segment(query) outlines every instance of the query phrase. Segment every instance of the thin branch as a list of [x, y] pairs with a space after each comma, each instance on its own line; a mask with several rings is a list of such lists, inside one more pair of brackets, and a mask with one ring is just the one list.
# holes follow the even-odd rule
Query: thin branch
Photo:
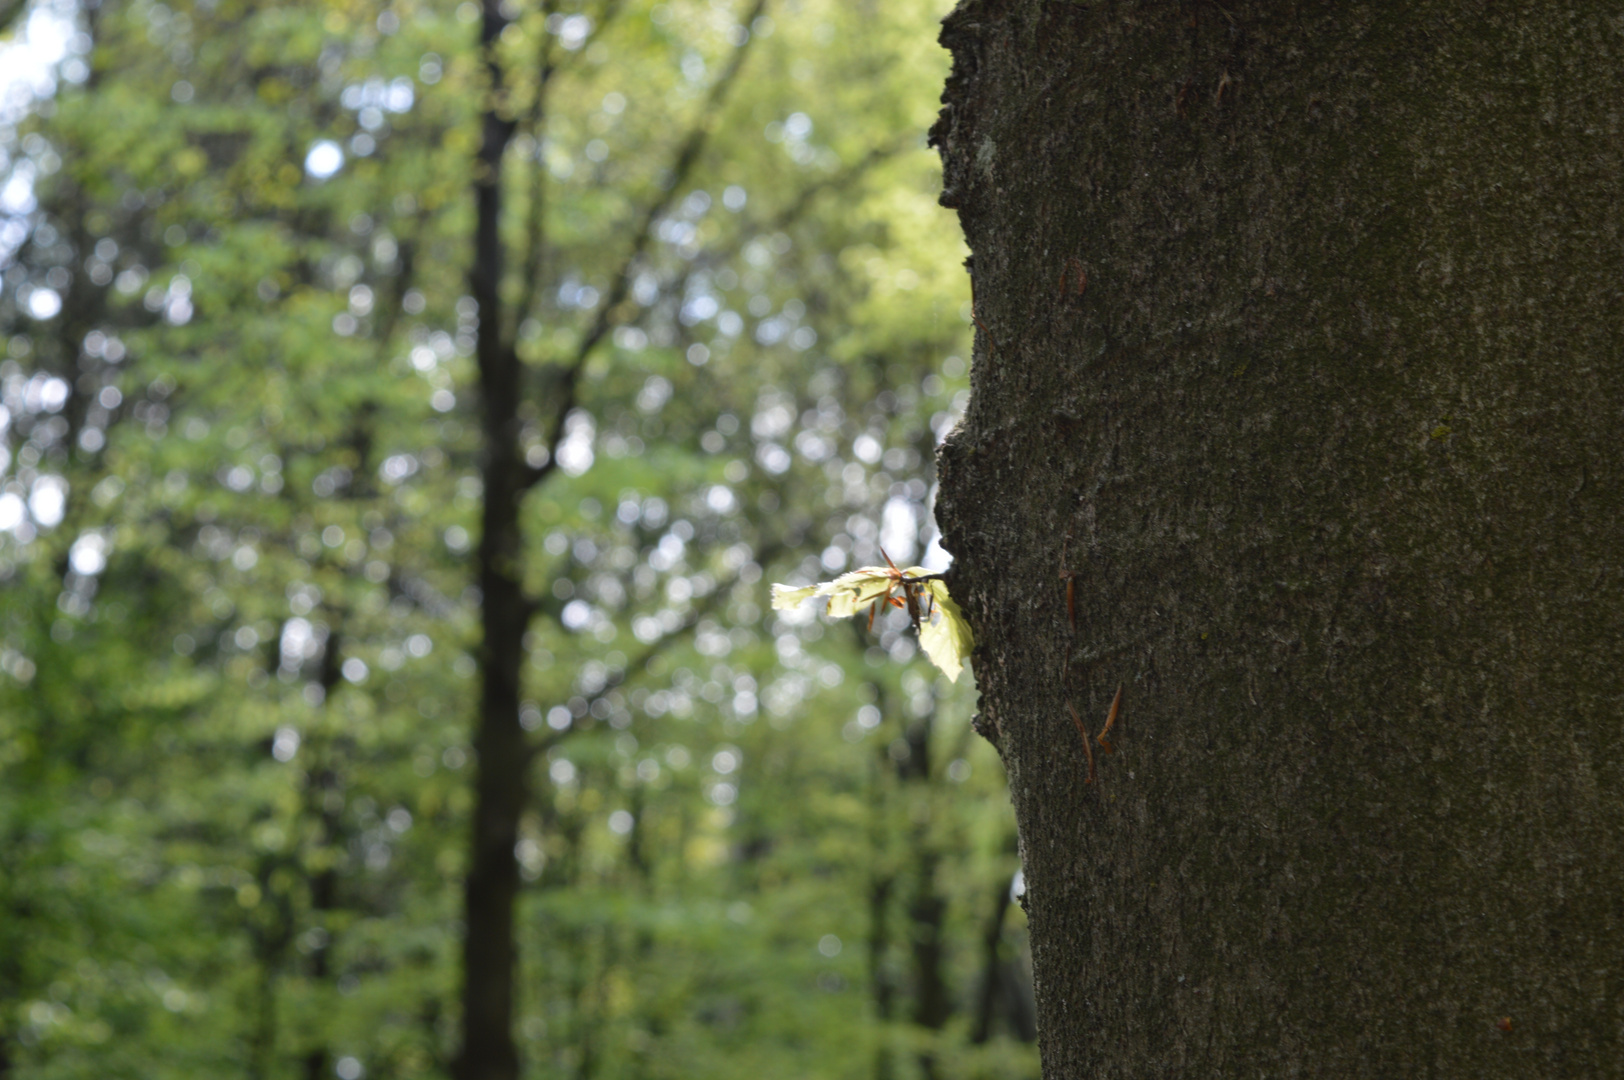
[[[720, 584], [705, 598], [703, 603], [696, 605], [678, 627], [650, 644], [636, 657], [630, 659], [591, 698], [592, 703], [602, 699], [610, 692], [625, 684], [637, 672], [645, 670], [648, 663], [682, 639], [723, 602], [723, 598], [744, 579], [736, 573], [730, 581]], [[545, 753], [577, 730], [573, 721], [562, 729], [552, 731], [530, 743], [526, 753], [532, 758]], [[763, 562], [775, 555], [781, 550], [781, 545], [772, 545], [757, 553]]]
[[709, 248], [687, 264], [683, 273], [669, 281], [661, 290], [663, 296], [681, 296], [686, 290], [687, 284], [695, 272], [712, 268], [734, 258], [742, 249], [748, 240], [761, 233], [781, 231], [798, 221], [816, 198], [825, 194], [842, 192], [853, 186], [878, 164], [908, 149], [914, 140], [912, 136], [892, 144], [873, 149], [851, 168], [836, 175], [817, 181], [802, 188], [794, 200], [776, 214], [759, 222], [743, 225], [734, 232], [728, 243]]
[[[684, 272], [661, 287], [662, 296], [681, 296], [694, 271], [714, 267], [736, 256], [750, 238], [763, 232], [780, 231], [792, 225], [806, 213], [815, 199], [823, 195], [842, 192], [852, 187], [877, 165], [907, 150], [914, 143], [911, 136], [886, 146], [874, 148], [850, 169], [805, 186], [792, 202], [773, 215], [757, 222], [745, 225], [734, 231], [728, 243], [709, 248], [687, 264]], [[547, 471], [538, 467], [532, 474], [531, 485], [540, 481]]]
[[[531, 163], [531, 188], [525, 223], [526, 248], [520, 279], [522, 298], [515, 310], [514, 324], [508, 331], [510, 341], [516, 336], [518, 323], [525, 313], [534, 307], [539, 292], [546, 237], [544, 206], [546, 167], [542, 152], [545, 141], [547, 88], [557, 69], [553, 52], [553, 36], [544, 29], [540, 36], [537, 59], [537, 82], [534, 98], [524, 124], [524, 129], [536, 143], [535, 159]], [[555, 0], [543, 0], [541, 11], [544, 22], [553, 12]]]
[[798, 221], [816, 198], [827, 193], [837, 193], [851, 188], [877, 165], [908, 150], [914, 143], [915, 137], [910, 135], [889, 145], [874, 148], [848, 170], [812, 183], [801, 189], [795, 200], [772, 217], [760, 223], [738, 230], [733, 244], [708, 250], [696, 263], [709, 266], [732, 257], [744, 246], [745, 238], [767, 231], [779, 231]]
[[[675, 630], [650, 645], [638, 657], [628, 660], [626, 665], [608, 679], [605, 684], [589, 701], [589, 706], [628, 682], [634, 673], [645, 669], [648, 662], [675, 644], [707, 614], [709, 609], [705, 608], [692, 612], [687, 620]], [[545, 735], [530, 742], [525, 753], [532, 759], [547, 752], [578, 730], [572, 716], [571, 722], [564, 728], [550, 731]]]
[[[537, 82], [534, 99], [522, 128], [536, 141], [537, 155], [532, 164], [530, 197], [526, 208], [525, 241], [526, 250], [519, 279], [521, 298], [514, 310], [512, 325], [507, 328], [508, 341], [516, 341], [519, 326], [526, 315], [538, 306], [545, 274], [547, 239], [545, 213], [546, 165], [541, 153], [546, 137], [546, 94], [553, 77], [566, 68], [553, 51], [553, 35], [543, 31], [537, 57]], [[577, 51], [577, 55], [584, 55], [616, 19], [624, 6], [623, 0], [605, 0], [600, 7], [593, 29]], [[555, 12], [556, 0], [543, 0], [541, 11], [544, 20]]]
[[[557, 451], [565, 435], [565, 421], [575, 406], [580, 378], [589, 357], [614, 325], [614, 313], [629, 292], [633, 274], [652, 238], [656, 222], [668, 211], [679, 189], [696, 164], [710, 136], [712, 119], [736, 82], [753, 36], [736, 48], [728, 66], [712, 86], [696, 123], [684, 141], [665, 180], [663, 192], [647, 207], [633, 236], [632, 246], [612, 280], [611, 286], [589, 331], [581, 338], [572, 361], [563, 369], [559, 381], [559, 398], [548, 442], [546, 462], [527, 471], [525, 487], [533, 487], [547, 477], [557, 465]], [[765, 8], [768, 0], [756, 0], [745, 25], [751, 25]]]
[[0, 34], [6, 33], [12, 24], [26, 9], [28, 5], [28, 0], [0, 0]]
[[589, 49], [603, 36], [606, 30], [614, 21], [620, 13], [624, 5], [624, 0], [604, 0], [599, 10], [594, 26], [580, 48], [579, 54], [584, 56]]

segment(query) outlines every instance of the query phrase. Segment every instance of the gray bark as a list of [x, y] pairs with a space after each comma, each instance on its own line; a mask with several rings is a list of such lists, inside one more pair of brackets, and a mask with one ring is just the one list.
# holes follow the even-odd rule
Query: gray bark
[[[1624, 249], [1619, 233], [1624, 167], [1624, 20], [1615, 4], [1418, 1], [1406, 4], [964, 1], [942, 33], [956, 61], [934, 137], [945, 159], [944, 204], [958, 208], [971, 250], [978, 336], [968, 416], [942, 450], [939, 519], [956, 564], [950, 584], [978, 634], [979, 727], [1003, 753], [1021, 834], [1045, 1076], [1603, 1077], [1624, 1075], [1624, 462]], [[1097, 735], [1119, 683], [1126, 703], [1094, 783], [1066, 698]], [[1063, 572], [1075, 574], [1076, 630], [1069, 621]]]

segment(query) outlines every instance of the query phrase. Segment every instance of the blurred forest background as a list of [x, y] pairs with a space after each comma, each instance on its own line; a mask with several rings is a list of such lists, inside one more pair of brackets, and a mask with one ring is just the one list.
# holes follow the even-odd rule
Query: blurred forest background
[[[864, 627], [767, 607], [770, 581], [806, 583], [881, 557], [945, 566], [930, 520], [933, 448], [964, 407], [970, 310], [958, 225], [935, 204], [939, 167], [923, 144], [948, 64], [934, 37], [948, 0], [490, 0], [486, 8], [450, 0], [0, 0], [0, 941], [0, 1077], [445, 1077], [463, 1044], [465, 970], [500, 990], [502, 927], [491, 924], [496, 970], [464, 951], [464, 901], [515, 881], [513, 1033], [526, 1077], [1028, 1077], [1037, 1071], [1012, 819], [996, 754], [969, 730], [970, 676], [950, 685], [920, 656], [901, 613]], [[472, 846], [475, 814], [495, 823], [498, 848]]]

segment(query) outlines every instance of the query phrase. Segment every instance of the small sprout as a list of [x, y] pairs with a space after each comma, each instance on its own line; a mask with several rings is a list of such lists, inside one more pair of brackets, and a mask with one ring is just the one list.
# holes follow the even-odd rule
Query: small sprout
[[[828, 596], [828, 613], [833, 617], [849, 617], [868, 606], [870, 626], [879, 607], [886, 605], [906, 609], [919, 636], [921, 647], [932, 662], [955, 682], [974, 644], [972, 631], [940, 576], [918, 566], [899, 571], [886, 555], [887, 567], [864, 567], [844, 574], [833, 581], [799, 588], [777, 583], [772, 586], [773, 609], [789, 609], [814, 596]], [[901, 597], [891, 595], [900, 590]]]
[[1087, 760], [1088, 770], [1084, 783], [1093, 784], [1097, 777], [1096, 762], [1088, 732], [1071, 701], [1068, 697], [1065, 703], [1071, 718], [1081, 737]]
[[1107, 740], [1107, 736], [1116, 722], [1122, 701], [1123, 689], [1119, 684], [1103, 729], [1096, 739], [1106, 754], [1114, 754], [1114, 746]]

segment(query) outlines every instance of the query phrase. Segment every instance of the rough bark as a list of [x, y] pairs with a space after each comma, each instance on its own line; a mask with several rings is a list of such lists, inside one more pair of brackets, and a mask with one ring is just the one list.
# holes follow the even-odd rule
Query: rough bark
[[[957, 208], [970, 244], [978, 336], [968, 416], [941, 452], [940, 522], [956, 564], [951, 586], [978, 634], [979, 727], [1003, 753], [1021, 834], [1045, 1076], [1624, 1076], [1623, 482], [1617, 425], [1624, 408], [1624, 246], [1620, 242], [1624, 21], [1603, 3], [1101, 3], [965, 0], [942, 33], [956, 63], [933, 139], [944, 152], [944, 204]], [[1096, 736], [1119, 683], [1126, 703], [1094, 785], [1065, 698]], [[1071, 630], [1062, 571], [1075, 573], [1076, 631]]]

